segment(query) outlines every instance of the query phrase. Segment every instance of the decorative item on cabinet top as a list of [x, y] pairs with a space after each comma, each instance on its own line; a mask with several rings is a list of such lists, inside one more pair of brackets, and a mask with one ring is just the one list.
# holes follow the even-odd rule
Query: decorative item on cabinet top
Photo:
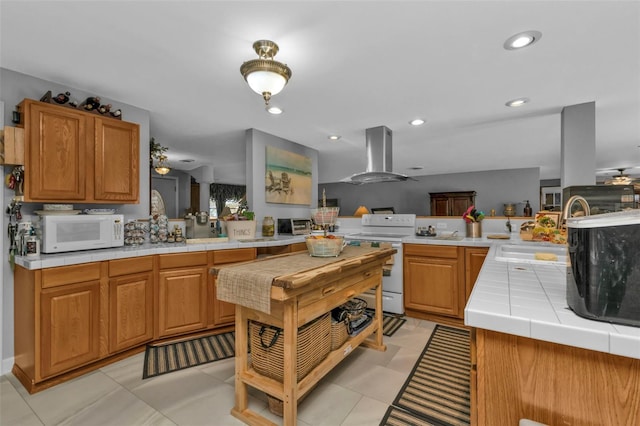
[[84, 111], [120, 120], [122, 120], [122, 113], [121, 109], [112, 110], [112, 104], [100, 104], [100, 97], [95, 96], [93, 97], [89, 97], [80, 104], [75, 100], [71, 98], [71, 93], [69, 92], [61, 93], [54, 97], [53, 96], [51, 91], [47, 91], [40, 99], [41, 102], [49, 103], [66, 106], [72, 108], [80, 108]]

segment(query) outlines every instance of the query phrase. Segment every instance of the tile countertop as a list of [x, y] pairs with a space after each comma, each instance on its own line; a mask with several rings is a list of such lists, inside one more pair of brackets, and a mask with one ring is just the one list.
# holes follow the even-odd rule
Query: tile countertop
[[[574, 314], [568, 307], [566, 301], [566, 270], [565, 266], [532, 264], [516, 262], [501, 262], [494, 259], [497, 247], [505, 243], [519, 241], [519, 234], [513, 233], [510, 240], [499, 240], [483, 238], [464, 238], [460, 240], [441, 240], [428, 237], [409, 236], [403, 239], [403, 243], [418, 244], [453, 245], [490, 248], [465, 310], [465, 324], [474, 327], [556, 343], [640, 359], [640, 327], [623, 326], [585, 319]], [[91, 262], [159, 254], [194, 251], [276, 246], [304, 242], [305, 236], [277, 236], [273, 240], [244, 242], [239, 241], [199, 244], [146, 244], [139, 246], [45, 255], [33, 259], [17, 256], [15, 263], [29, 269], [39, 269]], [[351, 233], [347, 231], [335, 234]]]
[[42, 254], [34, 259], [21, 256], [16, 257], [15, 263], [27, 269], [39, 269], [93, 262], [169, 253], [178, 253], [202, 251], [257, 247], [265, 247], [286, 245], [305, 241], [305, 236], [294, 236], [288, 235], [257, 241], [253, 240], [245, 242], [234, 240], [222, 242], [195, 244], [177, 243], [161, 243], [155, 244], [147, 243], [137, 246], [126, 246], [113, 248], [51, 254]]
[[530, 338], [633, 358], [640, 359], [640, 327], [635, 327], [613, 324], [582, 318], [571, 311], [566, 302], [566, 266], [522, 263], [518, 262], [503, 262], [495, 260], [495, 254], [498, 246], [505, 242], [501, 242], [492, 245], [481, 270], [465, 310], [465, 325]]

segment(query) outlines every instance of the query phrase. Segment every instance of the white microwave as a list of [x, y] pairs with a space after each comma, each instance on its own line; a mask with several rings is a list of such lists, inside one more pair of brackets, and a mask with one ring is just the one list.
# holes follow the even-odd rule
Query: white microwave
[[41, 233], [41, 253], [54, 253], [124, 246], [124, 215], [113, 215], [100, 214], [98, 215], [45, 215], [40, 217]]

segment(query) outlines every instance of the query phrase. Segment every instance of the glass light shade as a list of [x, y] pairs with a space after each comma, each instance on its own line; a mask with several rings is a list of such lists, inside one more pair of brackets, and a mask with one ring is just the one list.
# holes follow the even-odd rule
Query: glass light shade
[[155, 169], [156, 172], [161, 175], [165, 175], [169, 173], [170, 172], [170, 168], [166, 166], [159, 166], [155, 167]]
[[282, 91], [288, 80], [283, 76], [277, 73], [269, 71], [254, 71], [246, 76], [246, 80], [251, 89], [255, 92], [261, 95], [266, 92], [275, 95]]

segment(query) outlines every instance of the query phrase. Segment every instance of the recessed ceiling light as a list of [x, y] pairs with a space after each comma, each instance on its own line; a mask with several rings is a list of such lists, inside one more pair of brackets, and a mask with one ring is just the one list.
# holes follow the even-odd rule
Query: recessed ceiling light
[[529, 99], [527, 98], [517, 98], [519, 99], [514, 99], [509, 101], [505, 103], [506, 106], [511, 107], [519, 107], [529, 102]]
[[503, 46], [506, 50], [515, 50], [529, 46], [541, 39], [542, 35], [539, 31], [530, 30], [516, 34], [508, 38], [505, 42]]
[[334, 141], [338, 140], [342, 137], [338, 135], [331, 135], [327, 137], [329, 138], [327, 139]]
[[413, 126], [419, 126], [425, 123], [425, 120], [421, 119], [418, 118], [418, 119], [411, 120], [409, 123], [410, 124]]
[[281, 108], [271, 105], [273, 106], [267, 106], [266, 109], [270, 114], [277, 115], [281, 114], [284, 112]]
[[409, 169], [407, 170], [421, 170], [425, 167], [421, 166], [412, 166], [407, 168]]
[[196, 161], [193, 159], [183, 159], [178, 161], [181, 161], [179, 162], [190, 163]]

